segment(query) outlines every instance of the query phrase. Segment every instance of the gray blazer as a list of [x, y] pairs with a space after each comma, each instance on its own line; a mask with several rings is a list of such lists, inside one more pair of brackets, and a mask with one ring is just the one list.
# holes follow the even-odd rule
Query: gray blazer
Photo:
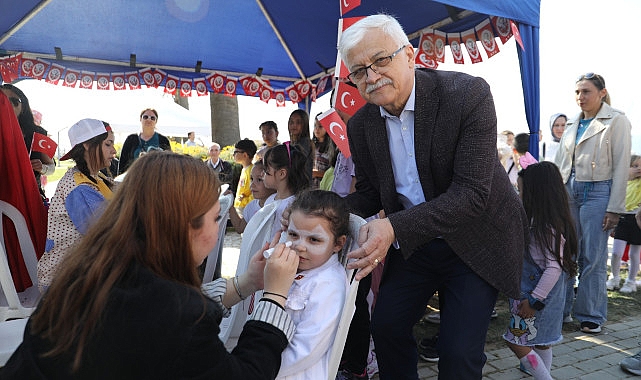
[[383, 208], [392, 225], [402, 254], [407, 258], [431, 240], [438, 237], [443, 237], [460, 258], [477, 274], [505, 295], [519, 299], [523, 255], [529, 237], [527, 219], [521, 203], [498, 159], [496, 144], [497, 133], [495, 109], [489, 86], [484, 80], [461, 73], [421, 69], [416, 71], [415, 132], [415, 153], [419, 175], [426, 202], [409, 209], [403, 209], [396, 192], [385, 123], [378, 106], [366, 104], [348, 122], [348, 136], [356, 173], [356, 192], [346, 196], [352, 212], [369, 217]]

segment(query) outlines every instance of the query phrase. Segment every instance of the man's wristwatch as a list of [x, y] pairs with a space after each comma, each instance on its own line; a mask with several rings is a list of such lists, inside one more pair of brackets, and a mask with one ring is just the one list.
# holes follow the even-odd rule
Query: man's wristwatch
[[538, 311], [542, 310], [545, 306], [545, 304], [541, 301], [535, 298], [529, 293], [527, 294], [527, 299], [529, 303], [530, 306], [534, 309]]

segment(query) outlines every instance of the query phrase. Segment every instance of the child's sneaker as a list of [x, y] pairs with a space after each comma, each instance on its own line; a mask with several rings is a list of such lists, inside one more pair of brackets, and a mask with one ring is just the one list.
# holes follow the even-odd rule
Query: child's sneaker
[[636, 292], [637, 288], [635, 281], [627, 279], [624, 284], [620, 289], [619, 291], [622, 293], [631, 293]]
[[606, 283], [606, 288], [611, 291], [614, 290], [618, 290], [620, 287], [621, 280], [619, 276], [615, 277], [610, 276]]

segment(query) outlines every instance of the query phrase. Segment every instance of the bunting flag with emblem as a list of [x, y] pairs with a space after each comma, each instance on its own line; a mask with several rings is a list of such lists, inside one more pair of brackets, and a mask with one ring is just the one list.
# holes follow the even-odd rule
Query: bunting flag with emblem
[[475, 29], [480, 38], [481, 43], [486, 51], [488, 58], [492, 57], [499, 52], [499, 48], [497, 42], [496, 44], [494, 33], [489, 19], [486, 19], [478, 25]]
[[297, 91], [301, 98], [304, 98], [308, 96], [311, 90], [311, 84], [309, 81], [305, 80], [306, 81], [299, 81], [295, 83], [295, 86]]
[[132, 72], [126, 72], [125, 75], [126, 81], [129, 86], [130, 91], [131, 90], [136, 90], [141, 89], [141, 85], [137, 70]]
[[208, 90], [207, 89], [206, 82], [205, 78], [194, 78], [193, 83], [194, 81], [194, 87], [198, 96], [205, 96], [209, 94]]
[[36, 132], [34, 132], [31, 146], [30, 150], [29, 155], [33, 152], [40, 152], [45, 154], [52, 159], [55, 155], [55, 152], [57, 148], [57, 143], [47, 136]]
[[525, 50], [524, 46], [518, 27], [514, 21], [512, 20], [510, 20], [510, 24], [512, 32], [517, 42], [523, 51]]
[[126, 88], [125, 73], [123, 72], [119, 72], [121, 73], [112, 73], [112, 78], [114, 89], [115, 90], [125, 90]]
[[20, 61], [21, 59], [22, 53], [2, 59], [0, 59], [0, 75], [5, 82], [10, 83], [19, 78], [19, 73], [21, 69]]
[[469, 29], [461, 33], [462, 41], [465, 46], [472, 63], [477, 63], [482, 62], [482, 58], [476, 42], [476, 37], [474, 29]]
[[454, 61], [455, 64], [464, 64], [464, 59], [462, 51], [460, 34], [456, 33], [448, 33], [447, 36]]
[[494, 16], [491, 18], [494, 29], [498, 34], [498, 35], [503, 45], [512, 37], [512, 33], [510, 25], [510, 20], [506, 18], [497, 16]]
[[285, 91], [283, 90], [278, 90], [274, 91], [274, 99], [275, 97], [277, 107], [285, 107]]
[[335, 110], [332, 108], [318, 116], [318, 120], [333, 141], [346, 158], [350, 158], [351, 154], [348, 141], [346, 125]]
[[154, 82], [154, 87], [158, 87], [162, 85], [163, 81], [167, 78], [167, 73], [162, 70], [156, 68], [153, 72]]
[[336, 109], [344, 112], [351, 116], [353, 116], [360, 108], [366, 104], [366, 101], [361, 96], [357, 88], [350, 85], [350, 84], [343, 82], [338, 82], [335, 93], [335, 99], [332, 103]]
[[295, 104], [299, 103], [301, 99], [299, 94], [294, 85], [289, 85], [285, 90], [290, 100], [293, 104]]
[[182, 97], [191, 97], [192, 89], [192, 80], [190, 79], [184, 78], [180, 78], [179, 87], [180, 85], [180, 93]]
[[444, 63], [446, 40], [446, 33], [438, 30], [434, 30], [433, 34], [434, 56], [435, 54], [434, 60], [438, 62]]
[[260, 97], [261, 101], [267, 103], [272, 99], [274, 95], [274, 89], [267, 85], [263, 85], [260, 91]]
[[361, 5], [361, 0], [340, 0], [340, 8], [341, 16], [342, 18], [345, 14]]
[[235, 97], [236, 95], [237, 86], [238, 80], [239, 78], [231, 76], [227, 76], [226, 78], [225, 91], [224, 95], [226, 96]]
[[97, 89], [100, 90], [109, 90], [110, 88], [110, 78], [109, 73], [97, 73], [96, 75]]
[[75, 70], [69, 69], [67, 69], [64, 76], [63, 81], [63, 86], [74, 88], [75, 88], [78, 81], [80, 77], [80, 72]]
[[164, 92], [171, 95], [175, 95], [176, 91], [178, 87], [179, 78], [175, 76], [171, 75], [167, 75], [164, 88], [165, 86]]
[[206, 77], [207, 82], [210, 84], [210, 87], [214, 93], [220, 93], [224, 91], [225, 85], [225, 78], [226, 77], [221, 74], [214, 72]]
[[21, 70], [21, 76], [26, 77], [32, 77], [33, 75], [32, 70], [35, 65], [37, 63], [37, 59], [23, 58], [20, 66]]
[[56, 85], [57, 85], [59, 81], [62, 77], [62, 73], [64, 72], [65, 68], [62, 66], [58, 64], [55, 63], [50, 65], [50, 69], [45, 77], [45, 81], [51, 84]]
[[142, 82], [148, 87], [146, 88], [156, 87], [152, 69], [150, 68], [146, 68], [139, 70], [139, 73], [142, 78]]
[[80, 81], [80, 88], [87, 89], [91, 89], [93, 86], [94, 79], [96, 75], [94, 72], [83, 71], [81, 72]]

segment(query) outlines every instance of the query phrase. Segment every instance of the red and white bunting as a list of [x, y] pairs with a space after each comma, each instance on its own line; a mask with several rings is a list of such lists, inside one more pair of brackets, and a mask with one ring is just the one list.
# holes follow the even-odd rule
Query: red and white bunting
[[496, 42], [492, 26], [489, 19], [488, 18], [475, 27], [477, 34], [480, 38], [481, 43], [486, 51], [488, 58], [490, 58], [499, 52], [499, 48]]
[[152, 68], [145, 68], [141, 70], [139, 70], [139, 73], [142, 78], [143, 83], [148, 87], [146, 88], [156, 87]]
[[194, 78], [193, 83], [194, 81], [194, 89], [195, 89], [198, 96], [205, 96], [209, 94], [208, 90], [207, 89], [206, 82], [205, 78]]
[[183, 97], [191, 97], [192, 89], [192, 80], [190, 79], [184, 78], [180, 78], [179, 87], [180, 85], [180, 95]]
[[139, 76], [138, 75], [139, 72], [135, 71], [133, 72], [126, 72], [125, 75], [126, 81], [129, 86], [130, 91], [131, 90], [136, 90], [141, 89], [141, 85]]
[[158, 87], [162, 85], [163, 81], [165, 81], [167, 77], [167, 73], [162, 70], [158, 69], [157, 69], [153, 71], [154, 81], [154, 87]]
[[246, 95], [249, 95], [249, 88], [252, 77], [249, 75], [244, 75], [240, 77], [239, 76], [238, 82], [241, 86]]
[[62, 75], [65, 69], [65, 67], [55, 63], [51, 64], [50, 68], [45, 78], [46, 82], [51, 83], [49, 84], [57, 85], [59, 81], [62, 77]]
[[283, 90], [278, 90], [274, 91], [274, 99], [275, 97], [277, 107], [285, 107], [285, 91]]
[[100, 90], [109, 90], [110, 88], [110, 74], [108, 73], [97, 73], [96, 76], [97, 89]]
[[289, 85], [285, 90], [286, 93], [292, 103], [295, 104], [299, 103], [301, 99], [300, 95], [294, 85]]
[[448, 33], [447, 38], [450, 45], [450, 48], [455, 64], [464, 64], [464, 60], [461, 43], [461, 38], [459, 33]]
[[317, 98], [317, 86], [313, 84], [312, 83], [310, 94], [310, 98], [312, 102], [316, 102]]
[[113, 81], [114, 90], [125, 90], [126, 88], [125, 73], [123, 72], [121, 73], [112, 73], [112, 83]]
[[424, 53], [419, 50], [417, 50], [415, 54], [415, 67], [417, 67], [435, 69], [438, 67], [438, 63], [436, 60], [429, 57]]
[[311, 84], [309, 81], [305, 80], [306, 81], [299, 81], [295, 83], [295, 86], [297, 91], [300, 96], [300, 98], [304, 98], [308, 96], [311, 90]]
[[433, 29], [427, 29], [422, 31], [420, 37], [418, 49], [418, 53], [423, 55], [429, 59], [435, 59], [435, 53], [433, 39]]
[[63, 80], [63, 86], [74, 88], [75, 88], [78, 81], [80, 77], [80, 72], [75, 70], [69, 69], [67, 69]]
[[510, 25], [510, 20], [503, 17], [493, 16], [491, 18], [494, 29], [498, 34], [498, 36], [504, 45], [512, 36], [512, 31]]
[[219, 93], [224, 91], [225, 85], [225, 79], [226, 79], [224, 75], [217, 73], [212, 73], [206, 77], [206, 79], [210, 85], [210, 87], [214, 93]]
[[90, 89], [93, 87], [93, 83], [96, 75], [97, 74], [93, 72], [83, 71], [81, 72], [80, 81], [80, 88], [86, 89]]
[[465, 46], [472, 63], [477, 63], [482, 62], [482, 58], [476, 42], [476, 37], [474, 29], [469, 29], [461, 33], [461, 37]]
[[37, 59], [32, 69], [32, 77], [35, 79], [42, 80], [43, 76], [44, 78], [45, 71], [49, 68], [50, 64], [48, 62], [38, 59]]
[[175, 76], [171, 75], [167, 75], [165, 82], [165, 86], [164, 92], [169, 94], [174, 96], [178, 87], [179, 78]]
[[231, 76], [227, 76], [226, 78], [225, 91], [224, 95], [227, 96], [234, 97], [236, 96], [237, 86], [239, 78]]
[[434, 30], [433, 34], [434, 54], [435, 55], [434, 60], [443, 63], [445, 59], [446, 33], [438, 30]]
[[521, 37], [520, 32], [516, 23], [512, 20], [510, 20], [510, 26], [513, 34], [517, 42], [523, 51], [524, 50], [525, 50], [523, 42]]
[[246, 94], [250, 96], [255, 96], [260, 93], [259, 92], [262, 86], [261, 82], [256, 78], [255, 77], [250, 79]]
[[263, 85], [260, 91], [260, 98], [262, 102], [268, 103], [274, 96], [274, 89], [267, 85]]
[[35, 65], [36, 65], [37, 61], [36, 59], [24, 58], [23, 58], [20, 66], [21, 68], [21, 76], [26, 77], [32, 77], [33, 75], [32, 70]]
[[9, 83], [19, 78], [21, 64], [20, 64], [22, 53], [1, 59], [0, 60], [0, 74], [5, 82]]
[[324, 92], [328, 83], [332, 76], [328, 74], [320, 78], [316, 84], [316, 88], [317, 94], [322, 93]]

